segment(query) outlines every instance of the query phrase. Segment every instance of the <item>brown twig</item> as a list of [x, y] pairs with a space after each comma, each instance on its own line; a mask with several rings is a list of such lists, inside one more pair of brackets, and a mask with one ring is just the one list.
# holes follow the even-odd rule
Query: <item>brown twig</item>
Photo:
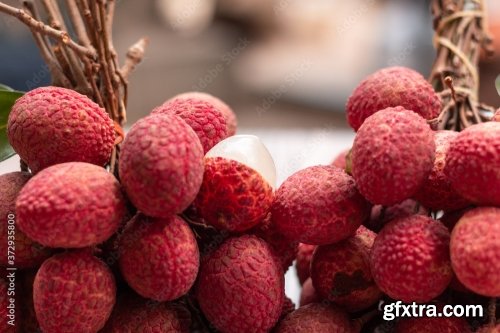
[[130, 47], [126, 55], [125, 65], [122, 67], [120, 71], [124, 78], [127, 79], [129, 75], [142, 60], [145, 52], [146, 47], [148, 43], [148, 38], [144, 37], [140, 39], [140, 40]]

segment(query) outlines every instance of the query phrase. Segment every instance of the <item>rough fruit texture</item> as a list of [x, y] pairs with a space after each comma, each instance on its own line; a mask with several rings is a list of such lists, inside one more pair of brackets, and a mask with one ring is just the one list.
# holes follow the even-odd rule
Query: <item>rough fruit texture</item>
[[206, 223], [218, 229], [233, 232], [242, 232], [250, 229], [263, 221], [268, 214], [273, 198], [273, 189], [263, 177], [255, 170], [234, 160], [218, 157], [205, 159], [205, 171], [201, 188], [193, 204]]
[[219, 330], [225, 333], [254, 332], [267, 332], [275, 325], [281, 314], [284, 301], [284, 282], [283, 271], [273, 256], [272, 250], [266, 242], [255, 236], [246, 235], [239, 237], [231, 238], [225, 242], [215, 251], [203, 261], [200, 272], [197, 285], [197, 298], [203, 312], [211, 323]]
[[475, 332], [478, 333], [500, 333], [500, 324], [493, 326], [487, 325], [480, 328]]
[[173, 214], [179, 213], [186, 209], [196, 196], [203, 178], [203, 149], [198, 138], [191, 128], [179, 117], [172, 115], [152, 115], [139, 120], [130, 130], [122, 146], [119, 164], [119, 169], [121, 181], [132, 203], [141, 211], [149, 216], [160, 217], [168, 217]]
[[371, 253], [371, 271], [375, 281], [381, 290], [392, 298], [406, 302], [428, 302], [443, 292], [451, 281], [453, 274], [449, 254], [449, 248], [450, 234], [446, 227], [438, 221], [422, 215], [414, 215], [409, 217], [393, 220], [382, 229], [375, 240]]
[[289, 314], [295, 311], [295, 305], [291, 299], [285, 296], [281, 314], [280, 316], [280, 320], [281, 320]]
[[352, 172], [361, 194], [374, 204], [393, 205], [411, 197], [415, 194], [428, 176], [433, 166], [435, 148], [433, 132], [424, 119], [414, 112], [408, 111], [401, 107], [394, 107], [377, 112], [366, 120], [357, 133], [352, 150]]
[[390, 206], [386, 206], [376, 205], [372, 207], [371, 214], [369, 219], [365, 221], [364, 226], [371, 230], [375, 232], [379, 232], [382, 228], [385, 225], [392, 220], [413, 215], [428, 215], [429, 211], [419, 203], [412, 199], [408, 199], [397, 204]]
[[299, 302], [300, 307], [313, 303], [317, 303], [321, 302], [321, 298], [316, 291], [313, 285], [312, 280], [313, 279], [309, 278], [303, 283], [300, 298], [300, 304]]
[[16, 208], [19, 229], [32, 239], [47, 247], [80, 248], [98, 244], [110, 238], [118, 229], [126, 210], [124, 197], [119, 184], [115, 177], [103, 168], [95, 165], [79, 162], [71, 162], [52, 166], [41, 171], [24, 186], [17, 199]]
[[336, 242], [352, 236], [363, 221], [369, 215], [370, 205], [359, 193], [353, 178], [337, 167], [329, 166], [313, 166], [300, 171], [289, 177], [277, 190], [276, 197], [271, 210], [272, 218], [278, 228], [289, 240], [316, 245], [321, 245]]
[[428, 177], [424, 182], [422, 186], [415, 195], [415, 199], [419, 201], [424, 206], [435, 211], [441, 210], [450, 211], [457, 210], [468, 206], [469, 202], [460, 196], [452, 187], [448, 177], [444, 174], [444, 170], [446, 163], [446, 156], [451, 142], [458, 136], [458, 132], [452, 131], [439, 131], [434, 133], [434, 139], [436, 147], [434, 166]]
[[404, 319], [400, 320], [396, 326], [395, 333], [468, 333], [472, 332], [469, 325], [465, 319], [454, 317], [433, 317], [431, 318], [418, 318]]
[[488, 122], [471, 126], [459, 133], [456, 139], [451, 142], [446, 159], [445, 173], [450, 180], [453, 188], [463, 197], [469, 200], [476, 205], [490, 206], [500, 206], [500, 174], [499, 170], [500, 160], [500, 123], [496, 122]]
[[298, 277], [301, 284], [303, 284], [310, 276], [310, 264], [312, 257], [314, 251], [316, 247], [315, 245], [311, 245], [300, 243], [298, 249], [296, 260], [296, 268]]
[[327, 332], [332, 333], [349, 333], [353, 332], [348, 316], [344, 311], [336, 307], [330, 305], [314, 303], [301, 307], [287, 316], [276, 329], [276, 333], [323, 333]]
[[[29, 238], [16, 227], [15, 204], [18, 195], [22, 188], [30, 178], [30, 174], [22, 172], [14, 172], [0, 175], [0, 235], [4, 235], [0, 240], [0, 265], [4, 267], [9, 266], [13, 266], [19, 268], [28, 268], [40, 265], [50, 254], [51, 250], [40, 245]], [[16, 233], [9, 236], [13, 237], [11, 241], [15, 239], [15, 258], [8, 258], [8, 241], [9, 233]], [[13, 221], [13, 225], [9, 225], [9, 221]]]
[[85, 250], [62, 253], [50, 258], [42, 264], [35, 278], [33, 290], [34, 306], [41, 330], [45, 333], [72, 333], [76, 332], [87, 333], [95, 333], [103, 328], [112, 311], [116, 296], [116, 288], [114, 278], [110, 270], [105, 264]]
[[481, 295], [491, 297], [500, 297], [500, 208], [486, 207], [479, 207], [471, 210], [465, 213], [453, 230], [451, 238], [450, 250], [453, 269], [459, 281], [464, 284], [467, 288]]
[[51, 165], [67, 162], [86, 162], [103, 166], [109, 161], [115, 140], [115, 134], [113, 122], [103, 109], [87, 97], [72, 90], [59, 87], [42, 87], [30, 91], [16, 101], [9, 116], [7, 132], [10, 144], [31, 169], [35, 173]]
[[376, 234], [361, 226], [356, 235], [343, 241], [331, 245], [318, 246], [314, 252], [311, 264], [311, 276], [314, 287], [317, 293], [323, 298], [333, 302], [350, 312], [355, 312], [366, 309], [377, 302], [383, 295], [375, 283], [370, 271], [370, 251], [376, 236]]
[[195, 237], [187, 223], [179, 217], [174, 215], [168, 218], [153, 218], [138, 214], [127, 227], [120, 241], [120, 252], [119, 263], [122, 274], [129, 285], [141, 296], [158, 301], [167, 301], [176, 299], [187, 293], [195, 281], [199, 267], [199, 253]]
[[377, 112], [386, 108], [401, 106], [406, 109], [414, 111], [427, 120], [433, 119], [438, 116], [441, 110], [441, 103], [439, 98], [427, 80], [419, 73], [411, 69], [403, 67], [388, 67], [380, 70], [370, 75], [360, 83], [349, 98], [346, 106], [347, 120], [352, 128], [357, 131], [363, 123], [365, 119]]

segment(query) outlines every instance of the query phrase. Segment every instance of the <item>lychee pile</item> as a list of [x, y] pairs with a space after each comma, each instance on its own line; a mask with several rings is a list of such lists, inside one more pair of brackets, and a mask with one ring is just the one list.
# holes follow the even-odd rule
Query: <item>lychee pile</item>
[[[459, 133], [433, 130], [428, 123], [441, 113], [440, 98], [421, 75], [405, 67], [385, 68], [369, 76], [355, 89], [346, 106], [348, 122], [356, 132], [354, 143], [329, 165], [310, 166], [291, 175], [281, 184], [277, 184], [276, 166], [266, 146], [254, 135], [236, 135], [236, 116], [228, 105], [207, 93], [186, 93], [173, 97], [131, 126], [122, 142], [106, 112], [87, 97], [67, 89], [52, 87], [35, 89], [17, 100], [8, 120], [8, 140], [30, 170], [0, 175], [0, 230], [2, 234], [0, 264], [7, 269], [18, 268], [16, 281], [0, 278], [1, 332], [28, 333], [159, 333], [163, 332], [280, 333], [347, 333], [370, 332], [414, 332], [425, 333], [486, 331], [495, 329], [495, 310], [481, 318], [397, 318], [391, 323], [384, 322], [378, 304], [396, 301], [441, 304], [486, 304], [500, 295], [500, 122], [493, 121], [471, 126]], [[296, 271], [303, 290], [297, 307], [285, 294], [285, 273]], [[16, 325], [7, 324], [11, 298], [16, 300]], [[13, 287], [19, 292], [6, 297]], [[116, 168], [109, 167], [117, 156]], [[13, 247], [16, 255], [7, 255]]]

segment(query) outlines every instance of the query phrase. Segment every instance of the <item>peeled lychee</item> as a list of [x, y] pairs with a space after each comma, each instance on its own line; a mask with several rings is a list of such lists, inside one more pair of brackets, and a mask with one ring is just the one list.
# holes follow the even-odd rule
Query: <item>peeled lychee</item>
[[174, 215], [167, 218], [152, 218], [138, 213], [127, 227], [120, 241], [120, 250], [119, 263], [122, 274], [129, 285], [141, 296], [158, 301], [167, 301], [176, 299], [188, 292], [196, 278], [199, 266], [199, 253], [195, 237], [187, 223], [179, 217]]
[[284, 318], [274, 332], [279, 333], [349, 333], [353, 332], [349, 318], [345, 312], [339, 308], [329, 305], [317, 303], [314, 303], [301, 307]]
[[415, 194], [428, 176], [433, 166], [435, 146], [433, 132], [424, 119], [414, 112], [406, 110], [401, 107], [384, 109], [367, 118], [357, 133], [352, 150], [352, 173], [361, 194], [374, 204], [393, 205], [411, 197]]
[[205, 172], [200, 190], [194, 202], [194, 207], [205, 223], [221, 230], [227, 230], [231, 232], [242, 232], [248, 230], [262, 222], [268, 214], [273, 198], [273, 189], [275, 185], [276, 173], [273, 160], [266, 148], [257, 137], [249, 135], [236, 135], [223, 140], [207, 153], [205, 159]]
[[132, 126], [123, 144], [120, 156], [119, 169], [121, 181], [132, 203], [145, 214], [156, 217], [168, 217], [173, 214], [179, 213], [186, 209], [193, 200], [201, 185], [203, 174], [203, 149], [198, 138], [194, 132], [183, 120], [176, 116], [159, 114], [145, 117]]
[[280, 231], [291, 240], [309, 244], [320, 245], [333, 243], [347, 238], [353, 235], [356, 230], [369, 215], [370, 205], [359, 193], [353, 178], [337, 167], [331, 166], [314, 166], [298, 171], [287, 179], [277, 191], [275, 200], [271, 210], [273, 220]]
[[394, 220], [385, 226], [377, 236], [371, 251], [371, 271], [374, 279], [380, 289], [392, 298], [406, 302], [428, 302], [443, 292], [449, 284], [453, 275], [449, 254], [449, 248], [450, 234], [446, 227], [438, 221], [422, 215], [414, 215]]
[[453, 188], [463, 197], [478, 205], [489, 206], [500, 206], [500, 174], [499, 170], [500, 160], [500, 122], [488, 122], [470, 126], [458, 134], [457, 138], [451, 142], [446, 158], [445, 174], [450, 180]]
[[456, 317], [425, 317], [421, 318], [417, 318], [403, 319], [398, 322], [396, 326], [395, 333], [466, 333], [470, 333], [472, 332], [469, 325], [465, 319]]
[[296, 268], [298, 277], [301, 284], [303, 284], [310, 276], [310, 264], [313, 253], [316, 247], [315, 245], [311, 245], [300, 243], [298, 249], [296, 260]]
[[167, 114], [176, 115], [183, 119], [195, 132], [199, 138], [205, 153], [207, 152], [216, 144], [227, 137], [235, 134], [236, 126], [236, 119], [232, 110], [219, 99], [209, 94], [192, 92], [178, 95], [167, 101], [162, 105], [153, 110], [151, 114]]
[[14, 149], [35, 173], [51, 165], [67, 162], [86, 162], [103, 166], [109, 161], [115, 140], [115, 132], [113, 122], [103, 109], [87, 97], [72, 90], [59, 87], [41, 87], [27, 93], [16, 101], [9, 116], [7, 132], [10, 143]]
[[386, 206], [376, 205], [372, 207], [370, 218], [364, 222], [364, 226], [373, 231], [376, 232], [380, 231], [384, 225], [394, 219], [414, 215], [428, 215], [429, 211], [423, 206], [418, 202], [412, 199], [408, 199], [397, 204], [390, 206]]
[[110, 238], [117, 231], [125, 213], [125, 202], [120, 185], [114, 176], [103, 168], [92, 164], [77, 162], [70, 162], [56, 165], [46, 168], [28, 181], [19, 194], [16, 205], [17, 219], [19, 229], [32, 239], [47, 247], [79, 248], [96, 245]]
[[202, 262], [197, 285], [197, 298], [203, 312], [211, 323], [220, 331], [226, 333], [238, 333], [242, 332], [255, 333], [262, 333], [267, 332], [275, 325], [281, 314], [284, 301], [284, 282], [283, 271], [275, 259], [271, 249], [266, 242], [255, 236], [244, 235], [240, 237], [230, 238]]
[[313, 285], [312, 279], [308, 278], [303, 284], [300, 296], [300, 304], [299, 302], [300, 307], [313, 303], [317, 303], [321, 302], [321, 298], [316, 291]]
[[467, 288], [481, 295], [491, 297], [500, 297], [500, 208], [488, 207], [479, 207], [471, 210], [465, 213], [453, 230], [451, 238], [450, 250], [453, 269], [459, 281], [464, 284]]
[[355, 236], [334, 244], [318, 246], [314, 252], [311, 264], [311, 276], [314, 287], [317, 293], [323, 298], [333, 302], [341, 306], [349, 312], [355, 312], [366, 309], [377, 302], [383, 295], [375, 283], [370, 271], [370, 251], [374, 241], [376, 234], [361, 226]]
[[33, 290], [33, 297], [36, 314], [41, 330], [45, 333], [96, 333], [103, 328], [112, 311], [116, 296], [116, 288], [114, 278], [108, 267], [101, 261], [95, 257], [87, 250], [81, 250], [54, 255], [43, 263], [36, 275]]
[[353, 92], [349, 98], [346, 107], [347, 119], [351, 127], [357, 131], [363, 123], [365, 119], [377, 112], [386, 108], [401, 106], [405, 109], [414, 111], [427, 120], [433, 119], [438, 116], [441, 110], [441, 102], [430, 83], [419, 73], [409, 68], [401, 67], [389, 67], [377, 71], [363, 80]]

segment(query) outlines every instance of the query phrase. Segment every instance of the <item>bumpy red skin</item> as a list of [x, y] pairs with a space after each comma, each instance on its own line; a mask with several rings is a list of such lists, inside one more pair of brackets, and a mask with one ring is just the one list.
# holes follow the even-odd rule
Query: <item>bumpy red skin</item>
[[291, 299], [285, 296], [281, 314], [280, 316], [280, 320], [281, 320], [289, 314], [295, 311], [295, 305]]
[[339, 308], [329, 305], [317, 303], [314, 303], [301, 307], [287, 316], [280, 324], [275, 331], [277, 333], [323, 333], [327, 332], [332, 333], [349, 333], [353, 332], [349, 319], [349, 318], [345, 312]]
[[168, 218], [151, 218], [139, 213], [127, 227], [120, 242], [120, 251], [119, 264], [122, 274], [129, 285], [141, 296], [158, 301], [167, 301], [176, 299], [187, 293], [194, 283], [199, 269], [199, 252], [195, 237], [188, 224], [178, 216], [173, 215]]
[[362, 195], [374, 204], [379, 204], [387, 206], [396, 204], [413, 196], [428, 176], [433, 166], [435, 148], [433, 132], [425, 120], [414, 112], [406, 110], [400, 107], [386, 109], [378, 112], [366, 120], [357, 133], [352, 150], [352, 173]]
[[115, 134], [113, 122], [103, 109], [87, 97], [72, 90], [59, 87], [41, 87], [29, 92], [16, 101], [9, 116], [7, 132], [10, 143], [14, 149], [29, 166], [32, 172], [36, 173], [42, 169], [55, 164], [77, 161], [90, 163], [103, 166], [109, 161], [115, 140]]
[[81, 248], [96, 245], [110, 238], [117, 230], [126, 212], [125, 201], [120, 185], [113, 175], [109, 173], [103, 168], [91, 164], [79, 162], [71, 162], [52, 166], [41, 171], [24, 186], [19, 195], [16, 204], [17, 220], [19, 229], [32, 239], [45, 246], [67, 248]]
[[47, 333], [72, 333], [76, 332], [87, 333], [95, 333], [103, 328], [111, 313], [116, 300], [116, 288], [114, 278], [110, 270], [102, 261], [91, 255], [88, 250], [81, 250], [54, 255], [42, 264], [35, 278], [33, 289], [34, 306], [41, 330]]
[[433, 119], [439, 115], [441, 108], [441, 103], [439, 98], [427, 80], [419, 73], [411, 69], [403, 67], [388, 67], [380, 70], [370, 75], [361, 82], [349, 98], [346, 107], [347, 119], [351, 127], [357, 131], [368, 117], [379, 111], [389, 107], [403, 106], [406, 109], [414, 111], [427, 120]]
[[497, 325], [493, 327], [488, 325], [486, 326], [481, 327], [480, 329], [475, 332], [478, 333], [500, 333], [500, 324]]
[[451, 238], [450, 249], [453, 269], [459, 280], [469, 289], [481, 295], [491, 297], [500, 297], [500, 208], [488, 207], [479, 207], [471, 210], [465, 213], [453, 230]]
[[266, 180], [255, 170], [237, 161], [223, 158], [205, 158], [205, 171], [202, 184], [194, 203], [195, 208], [206, 223], [218, 229], [233, 232], [242, 232], [250, 229], [263, 221], [269, 212], [273, 199], [273, 190]]
[[[4, 235], [0, 240], [0, 265], [5, 267], [10, 264], [7, 257], [8, 253], [8, 227], [9, 215], [13, 213], [13, 220], [15, 224], [15, 203], [19, 193], [22, 188], [30, 178], [30, 174], [21, 172], [14, 172], [0, 175], [0, 235]], [[15, 231], [15, 257], [14, 266], [18, 268], [28, 268], [38, 266], [51, 254], [51, 250], [40, 245], [29, 238], [17, 228]]]
[[203, 312], [211, 323], [220, 331], [226, 333], [237, 333], [244, 332], [253, 333], [267, 332], [275, 325], [281, 314], [284, 301], [284, 279], [282, 269], [273, 257], [272, 250], [266, 242], [255, 236], [245, 235], [240, 237], [230, 238], [208, 257], [202, 263], [197, 285], [197, 298]]
[[375, 232], [379, 232], [383, 226], [392, 220], [398, 218], [405, 217], [417, 214], [418, 215], [428, 215], [429, 212], [426, 208], [416, 201], [412, 199], [408, 199], [397, 204], [390, 206], [386, 207], [379, 205], [373, 206], [371, 213], [370, 219], [365, 221], [364, 226], [371, 230]]
[[165, 217], [182, 212], [194, 199], [200, 187], [203, 176], [203, 149], [198, 138], [192, 129], [179, 117], [172, 115], [152, 115], [139, 120], [130, 130], [122, 146], [119, 164], [119, 169], [121, 181], [132, 203], [141, 211], [149, 216], [160, 217]]
[[300, 171], [289, 177], [277, 190], [276, 197], [271, 210], [272, 218], [280, 232], [293, 241], [316, 245], [330, 244], [350, 237], [367, 217], [370, 211], [370, 205], [360, 194], [357, 189], [353, 178], [337, 167], [329, 166], [313, 166]]
[[463, 197], [469, 200], [476, 205], [489, 206], [500, 206], [500, 174], [498, 166], [500, 165], [500, 122], [488, 122], [471, 126], [459, 133], [456, 139], [451, 142], [446, 158], [445, 173], [450, 180], [453, 188]]
[[461, 209], [468, 206], [469, 202], [458, 194], [452, 187], [448, 177], [444, 174], [444, 170], [446, 162], [446, 157], [451, 141], [458, 137], [458, 132], [452, 131], [439, 131], [434, 133], [434, 139], [436, 147], [434, 166], [428, 177], [415, 195], [414, 198], [426, 207], [434, 211], [444, 210], [445, 211], [451, 211]]
[[405, 302], [428, 302], [443, 292], [449, 284], [453, 275], [449, 254], [449, 248], [450, 234], [446, 227], [438, 221], [422, 215], [415, 215], [408, 217], [394, 220], [384, 227], [375, 240], [371, 253], [371, 271], [375, 281], [381, 290], [393, 298]]
[[395, 333], [468, 333], [472, 332], [466, 320], [462, 318], [452, 317], [435, 317], [431, 318], [413, 318], [400, 320], [396, 326]]
[[358, 234], [353, 237], [337, 243], [323, 246], [318, 246], [314, 252], [311, 264], [311, 278], [316, 292], [323, 298], [333, 302], [350, 312], [355, 312], [366, 309], [377, 302], [383, 295], [375, 283], [370, 272], [370, 251], [376, 236], [376, 234], [361, 226]]
[[311, 245], [300, 243], [298, 249], [296, 260], [296, 268], [298, 277], [301, 284], [303, 284], [310, 276], [310, 264], [312, 257], [314, 251], [316, 247], [315, 245]]
[[299, 303], [300, 307], [313, 303], [317, 303], [321, 302], [321, 298], [316, 291], [313, 285], [312, 280], [313, 279], [309, 278], [303, 283], [300, 297], [300, 301]]
[[[0, 319], [1, 317], [0, 324], [0, 332], [5, 333], [16, 333], [19, 331], [16, 329], [17, 323], [21, 321], [18, 318], [16, 321], [16, 326], [12, 326], [8, 324], [8, 319], [7, 315], [9, 312], [8, 306], [12, 304], [9, 302], [10, 297], [8, 295], [8, 286], [6, 281], [2, 278], [0, 281]], [[15, 310], [17, 304], [13, 304]], [[17, 312], [16, 315], [17, 317]]]

